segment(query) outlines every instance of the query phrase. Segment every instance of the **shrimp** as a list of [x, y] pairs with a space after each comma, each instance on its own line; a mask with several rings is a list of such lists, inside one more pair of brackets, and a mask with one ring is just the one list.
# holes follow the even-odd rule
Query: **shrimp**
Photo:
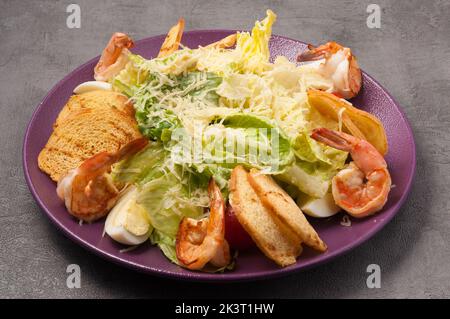
[[224, 237], [225, 231], [225, 204], [220, 190], [213, 179], [211, 179], [208, 186], [208, 191], [210, 198], [210, 212], [209, 217], [198, 220], [190, 218], [185, 218], [181, 221], [177, 235], [176, 244], [176, 251], [178, 260], [182, 266], [192, 270], [200, 270], [209, 262], [217, 267], [223, 267], [229, 264], [230, 260], [230, 253], [229, 246]]
[[391, 178], [385, 161], [382, 155], [369, 142], [341, 132], [332, 131], [325, 128], [320, 128], [313, 130], [311, 137], [314, 139], [337, 149], [349, 152], [353, 161], [345, 168], [339, 172], [332, 180], [332, 191], [333, 197], [337, 205], [354, 217], [365, 217], [373, 214], [382, 209], [387, 200], [391, 185]]
[[297, 61], [301, 62], [310, 61], [316, 61], [316, 63], [312, 63], [311, 66], [317, 68], [320, 73], [326, 78], [331, 79], [333, 83], [333, 94], [346, 99], [349, 99], [357, 95], [361, 89], [362, 83], [361, 71], [358, 65], [356, 58], [352, 53], [350, 49], [335, 42], [329, 42], [316, 48], [308, 44], [308, 50], [298, 55]]
[[126, 34], [117, 32], [113, 34], [107, 45], [103, 51], [101, 56], [97, 64], [94, 69], [94, 76], [95, 80], [100, 81], [109, 81], [123, 69], [129, 60], [128, 55], [129, 57], [130, 52], [128, 49], [134, 46], [133, 40]]
[[88, 222], [94, 221], [106, 215], [118, 200], [120, 192], [114, 184], [109, 173], [113, 164], [123, 159], [136, 153], [147, 145], [148, 141], [142, 137], [127, 144], [118, 151], [114, 153], [102, 152], [86, 160], [77, 168], [71, 171], [65, 176], [58, 181], [57, 190], [57, 194], [64, 202], [70, 214], [81, 220]]

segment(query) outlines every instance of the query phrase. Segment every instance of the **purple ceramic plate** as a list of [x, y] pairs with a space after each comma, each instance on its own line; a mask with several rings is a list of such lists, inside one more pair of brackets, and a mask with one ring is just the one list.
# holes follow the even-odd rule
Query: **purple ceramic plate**
[[[324, 263], [356, 247], [371, 237], [386, 225], [398, 211], [405, 200], [410, 189], [415, 169], [415, 146], [411, 129], [401, 109], [385, 89], [367, 74], [363, 73], [363, 90], [352, 102], [357, 106], [377, 116], [384, 123], [389, 143], [389, 152], [386, 157], [395, 186], [392, 190], [384, 210], [372, 217], [361, 220], [352, 219], [351, 228], [340, 225], [343, 215], [339, 214], [328, 220], [311, 219], [311, 222], [322, 238], [328, 245], [328, 251], [322, 255], [306, 249], [295, 265], [280, 269], [257, 250], [240, 253], [235, 270], [221, 274], [212, 274], [187, 271], [169, 262], [157, 248], [145, 243], [135, 250], [124, 253], [118, 251], [124, 248], [106, 236], [102, 237], [103, 221], [80, 226], [67, 212], [62, 202], [57, 197], [54, 182], [38, 168], [37, 157], [51, 133], [53, 124], [59, 112], [78, 84], [93, 79], [93, 69], [99, 57], [97, 57], [76, 69], [57, 84], [37, 107], [27, 128], [23, 148], [23, 163], [26, 180], [34, 197], [50, 220], [71, 239], [91, 251], [116, 263], [150, 274], [180, 279], [203, 281], [231, 281], [265, 279], [291, 273]], [[283, 55], [294, 62], [297, 53], [307, 46], [302, 42], [279, 36], [273, 36], [270, 43], [271, 56]], [[183, 37], [183, 44], [193, 48], [216, 41], [235, 31], [229, 30], [187, 31]], [[164, 38], [162, 35], [138, 41], [132, 51], [148, 58], [155, 57]]]

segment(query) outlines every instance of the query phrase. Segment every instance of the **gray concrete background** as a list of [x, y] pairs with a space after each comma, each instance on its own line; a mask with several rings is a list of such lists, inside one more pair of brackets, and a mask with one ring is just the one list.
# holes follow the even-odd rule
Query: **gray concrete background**
[[[274, 297], [299, 298], [303, 297], [352, 298], [450, 297], [450, 204], [450, 114], [449, 110], [450, 90], [450, 1], [329, 1], [318, 0], [306, 1], [221, 1], [199, 0], [169, 1], [1, 1], [0, 6], [0, 234], [0, 297], [66, 298], [83, 297], [91, 298], [168, 297]], [[266, 8], [271, 8], [279, 15], [273, 33], [313, 43], [335, 40], [351, 47], [358, 57], [362, 68], [383, 84], [403, 107], [413, 127], [417, 145], [417, 173], [412, 193], [403, 208], [388, 226], [371, 240], [347, 255], [316, 269], [279, 279], [249, 283], [222, 285], [177, 282], [144, 275], [116, 266], [93, 255], [64, 237], [43, 215], [27, 189], [21, 167], [21, 150], [24, 131], [35, 107], [56, 82], [76, 67], [100, 53], [112, 32], [121, 30], [138, 39], [166, 32], [179, 16], [186, 17], [186, 30], [222, 28], [248, 29], [257, 17], [263, 17]], [[82, 288], [70, 290], [66, 286], [66, 266], [73, 263], [80, 264], [82, 271]], [[366, 24], [366, 6], [373, 2], [382, 7], [381, 29], [367, 29]], [[366, 266], [372, 263], [380, 264], [382, 273], [381, 289], [367, 289], [366, 284]], [[67, 29], [65, 8], [72, 2], [81, 5], [81, 29]]]

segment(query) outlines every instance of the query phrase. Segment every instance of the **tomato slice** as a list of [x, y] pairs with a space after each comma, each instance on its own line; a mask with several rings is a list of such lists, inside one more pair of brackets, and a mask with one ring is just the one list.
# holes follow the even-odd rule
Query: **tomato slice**
[[231, 247], [240, 251], [247, 250], [255, 246], [254, 242], [249, 235], [244, 229], [239, 222], [237, 218], [233, 209], [230, 204], [227, 204], [225, 215], [225, 237]]

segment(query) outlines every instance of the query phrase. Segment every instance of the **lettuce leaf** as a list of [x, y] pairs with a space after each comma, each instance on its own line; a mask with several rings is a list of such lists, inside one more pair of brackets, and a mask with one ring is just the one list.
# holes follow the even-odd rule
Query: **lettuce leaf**
[[[293, 162], [294, 156], [289, 140], [275, 122], [265, 117], [241, 113], [227, 116], [223, 119], [222, 124], [226, 127], [236, 129], [245, 129], [249, 151], [251, 147], [257, 147], [258, 151], [257, 166], [269, 173], [276, 173], [284, 170], [286, 166]], [[261, 154], [262, 150], [266, 153]]]
[[201, 172], [208, 172], [219, 179], [219, 185], [221, 180], [227, 180], [231, 171], [235, 166], [240, 164], [250, 168], [255, 167], [269, 174], [276, 174], [284, 170], [287, 166], [293, 162], [294, 156], [289, 141], [273, 122], [266, 118], [248, 114], [240, 113], [236, 113], [215, 121], [209, 126], [205, 130], [202, 137], [203, 151], [202, 163], [196, 164], [196, 169]]
[[[153, 140], [159, 140], [166, 142], [170, 140], [171, 132], [176, 128], [184, 127], [183, 119], [185, 121], [195, 114], [195, 106], [201, 109], [205, 109], [217, 107], [219, 96], [215, 93], [216, 89], [221, 83], [222, 79], [213, 73], [191, 72], [185, 75], [175, 76], [172, 75], [166, 76], [159, 74], [153, 74], [149, 79], [148, 83], [138, 91], [134, 93], [133, 99], [136, 112], [136, 117], [140, 131], [146, 136]], [[163, 85], [161, 81], [165, 81]]]
[[111, 81], [114, 90], [118, 91], [130, 97], [137, 91], [142, 84], [146, 82], [149, 75], [148, 71], [142, 69], [142, 66], [147, 60], [139, 55], [130, 53], [128, 57], [129, 57], [129, 61], [123, 70], [120, 71]]
[[176, 176], [171, 173], [166, 174], [143, 184], [137, 198], [137, 202], [141, 204], [150, 211], [150, 218], [155, 229], [163, 232], [168, 235], [176, 235], [179, 221], [184, 217], [200, 217], [203, 213], [203, 208], [208, 206], [208, 197], [206, 189], [206, 185], [195, 184], [200, 180], [181, 181]]
[[113, 166], [111, 174], [114, 182], [121, 184], [133, 184], [135, 183], [140, 184], [154, 177], [159, 177], [162, 173], [161, 169], [167, 157], [167, 153], [164, 149], [161, 143], [150, 143], [148, 146], [133, 156], [118, 163]]
[[181, 126], [180, 120], [178, 118], [171, 110], [166, 108], [162, 105], [158, 104], [155, 104], [150, 107], [152, 108], [150, 112], [140, 110], [136, 112], [136, 117], [138, 124], [139, 129], [142, 134], [155, 141], [160, 141], [165, 142], [169, 141], [171, 136], [171, 132], [176, 128]]
[[330, 184], [332, 175], [329, 169], [310, 163], [299, 161], [297, 161], [289, 167], [281, 174], [276, 176], [281, 180], [297, 187], [302, 192], [316, 198], [322, 198], [328, 191]]
[[159, 246], [169, 260], [176, 263], [175, 242], [180, 222], [184, 217], [199, 218], [203, 213], [203, 207], [199, 205], [190, 197], [185, 187], [175, 175], [169, 173], [146, 183], [140, 187], [136, 202], [147, 210], [150, 220], [154, 230], [151, 237], [151, 241]]
[[319, 143], [313, 139], [306, 132], [302, 132], [297, 135], [297, 137], [293, 140], [292, 145], [295, 154], [300, 160], [312, 163], [317, 162], [321, 162], [325, 163], [329, 165], [335, 169], [340, 169], [344, 167], [348, 154], [347, 152], [341, 151], [327, 146], [323, 144]]
[[218, 117], [214, 120], [196, 138], [201, 139], [201, 148], [197, 149], [188, 133], [178, 129], [172, 140], [173, 144], [170, 145], [171, 158], [175, 164], [192, 171], [193, 175], [201, 176], [205, 179], [214, 178], [226, 197], [228, 191], [227, 185], [233, 168], [238, 165], [243, 165], [248, 168], [257, 168], [268, 174], [279, 174], [294, 161], [295, 157], [288, 139], [274, 122], [264, 117], [241, 113], [236, 113], [222, 117]]
[[178, 262], [176, 254], [176, 237], [170, 236], [158, 231], [153, 231], [151, 235], [150, 234], [150, 239], [151, 243], [158, 246], [166, 257], [173, 263], [178, 264]]

